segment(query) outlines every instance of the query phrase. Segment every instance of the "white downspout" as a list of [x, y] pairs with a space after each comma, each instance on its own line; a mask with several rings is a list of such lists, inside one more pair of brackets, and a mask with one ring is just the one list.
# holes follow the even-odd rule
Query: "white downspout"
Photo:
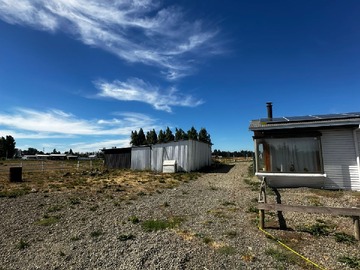
[[356, 159], [358, 172], [358, 179], [360, 185], [360, 165], [359, 148], [359, 144], [358, 140], [357, 131], [359, 131], [360, 129], [360, 124], [359, 127], [353, 130], [353, 134], [355, 146]]

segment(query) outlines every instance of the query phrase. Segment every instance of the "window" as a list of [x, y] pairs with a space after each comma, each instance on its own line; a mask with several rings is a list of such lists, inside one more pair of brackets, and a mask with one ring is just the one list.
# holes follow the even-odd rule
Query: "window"
[[304, 138], [290, 138], [262, 139], [257, 141], [257, 160], [258, 164], [257, 168], [259, 172], [288, 173], [320, 173], [323, 171], [322, 167], [320, 145], [320, 137], [306, 137]]

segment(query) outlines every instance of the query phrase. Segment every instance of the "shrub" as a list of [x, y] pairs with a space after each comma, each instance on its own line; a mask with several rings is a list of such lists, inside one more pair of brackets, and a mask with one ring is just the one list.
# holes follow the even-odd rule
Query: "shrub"
[[81, 202], [79, 198], [75, 197], [71, 198], [70, 199], [70, 204], [73, 205], [80, 204]]
[[16, 249], [22, 250], [28, 247], [29, 247], [30, 244], [24, 240], [22, 239], [20, 239], [19, 243], [17, 243], [16, 247], [18, 248]]
[[169, 228], [174, 228], [178, 226], [184, 219], [181, 217], [180, 217], [174, 216], [176, 217], [172, 217], [167, 220], [156, 220], [158, 219], [152, 220], [148, 220], [143, 222], [142, 225], [143, 229], [148, 232], [162, 230]]
[[298, 228], [300, 231], [310, 233], [311, 235], [318, 236], [326, 236], [330, 234], [332, 227], [331, 225], [325, 224], [325, 222], [321, 221], [319, 222], [318, 220], [318, 222], [312, 225]]
[[90, 233], [91, 238], [92, 237], [96, 238], [102, 235], [104, 233], [100, 230], [97, 230]]
[[234, 247], [230, 246], [222, 246], [224, 247], [220, 247], [218, 250], [219, 253], [226, 255], [232, 255], [236, 253], [236, 249]]
[[44, 215], [44, 217], [35, 223], [38, 225], [43, 226], [49, 226], [53, 224], [58, 222], [60, 218], [60, 216], [52, 216]]
[[126, 241], [135, 239], [135, 236], [131, 234], [122, 234], [118, 236], [118, 239], [121, 241]]
[[338, 258], [338, 262], [340, 262], [345, 264], [352, 268], [360, 268], [360, 259], [358, 258], [351, 257], [345, 256], [343, 256]]
[[130, 221], [134, 224], [140, 223], [140, 222], [139, 218], [135, 216], [132, 216], [128, 218], [128, 221]]
[[341, 232], [339, 233], [335, 233], [335, 238], [336, 242], [338, 242], [350, 244], [356, 243], [356, 240], [354, 236], [346, 234], [346, 233]]

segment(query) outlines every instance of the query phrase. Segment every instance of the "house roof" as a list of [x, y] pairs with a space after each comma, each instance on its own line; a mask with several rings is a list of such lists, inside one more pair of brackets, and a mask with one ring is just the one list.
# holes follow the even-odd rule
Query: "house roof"
[[284, 129], [301, 128], [322, 127], [341, 126], [356, 125], [360, 125], [360, 112], [356, 112], [352, 113], [333, 114], [317, 115], [295, 116], [287, 117], [283, 117], [268, 119], [269, 118], [264, 118], [256, 120], [252, 120], [250, 124], [249, 129], [253, 131], [261, 130]]

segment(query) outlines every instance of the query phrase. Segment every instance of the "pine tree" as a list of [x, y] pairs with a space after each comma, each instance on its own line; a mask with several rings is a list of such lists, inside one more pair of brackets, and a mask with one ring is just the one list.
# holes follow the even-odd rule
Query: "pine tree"
[[194, 140], [198, 140], [198, 135], [197, 130], [193, 127], [187, 132], [188, 136], [188, 139]]
[[173, 142], [175, 138], [172, 132], [168, 126], [165, 132], [165, 142]]
[[157, 135], [155, 130], [154, 129], [152, 130], [147, 132], [146, 139], [147, 143], [150, 144], [156, 144], [158, 140]]
[[146, 145], [147, 143], [146, 138], [144, 132], [142, 128], [141, 127], [138, 133], [138, 145]]
[[158, 136], [158, 143], [165, 143], [166, 142], [165, 139], [165, 133], [161, 130], [160, 129]]
[[201, 128], [201, 130], [199, 132], [199, 141], [211, 144], [211, 141], [210, 136], [205, 128]]
[[139, 144], [138, 135], [137, 131], [132, 131], [131, 134], [131, 139], [130, 144], [133, 146], [138, 146]]
[[175, 136], [175, 140], [178, 141], [183, 140], [187, 140], [188, 138], [188, 136], [181, 128], [179, 129], [176, 128]]
[[0, 140], [0, 159], [3, 158], [7, 157], [6, 156], [6, 141], [4, 137], [1, 137]]

